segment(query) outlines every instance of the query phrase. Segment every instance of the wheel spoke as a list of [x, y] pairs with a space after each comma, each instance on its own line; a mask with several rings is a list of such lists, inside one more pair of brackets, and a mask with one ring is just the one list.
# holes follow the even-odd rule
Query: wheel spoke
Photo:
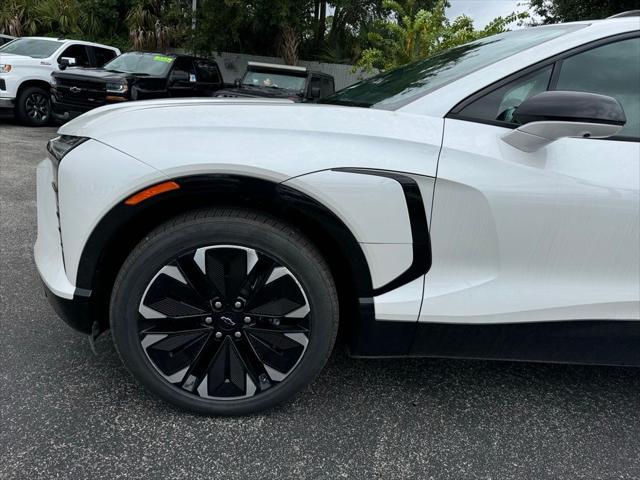
[[159, 313], [160, 316], [176, 318], [183, 317], [200, 316], [205, 314], [208, 310], [208, 304], [188, 283], [178, 268], [173, 265], [168, 265], [163, 268], [154, 278], [144, 297], [141, 307], [141, 312], [144, 317], [154, 316], [158, 318], [158, 315], [150, 315], [148, 310]]
[[261, 290], [274, 270], [275, 266], [275, 261], [264, 255], [258, 255], [258, 260], [247, 276], [244, 282], [239, 289], [238, 296], [244, 299], [247, 304], [251, 304], [253, 298], [256, 293]]
[[221, 295], [208, 277], [198, 266], [194, 260], [193, 251], [191, 253], [180, 257], [176, 260], [177, 265], [185, 278], [195, 291], [204, 299], [212, 299]]
[[280, 330], [257, 328], [246, 328], [246, 332], [248, 340], [262, 363], [272, 368], [285, 375], [295, 366], [305, 349], [308, 343], [308, 339], [306, 330], [297, 328], [291, 329], [284, 328]]
[[230, 302], [236, 297], [239, 290], [247, 278], [248, 264], [247, 251], [243, 249], [223, 247], [217, 248], [201, 249], [196, 252], [196, 262], [201, 268], [204, 263], [206, 274], [222, 297]]
[[145, 319], [143, 316], [140, 321], [141, 334], [164, 334], [168, 335], [180, 333], [185, 333], [197, 331], [211, 331], [210, 327], [204, 325], [204, 316], [200, 315], [200, 316], [176, 318], [165, 318]]
[[[306, 300], [300, 288], [295, 280], [287, 270], [285, 274], [274, 279], [276, 280], [268, 279], [263, 287], [256, 293], [248, 307], [251, 313], [268, 316], [284, 316], [306, 305]], [[275, 269], [272, 275], [282, 273], [283, 266]]]
[[252, 378], [250, 377], [240, 353], [232, 341], [228, 336], [217, 351], [202, 381], [198, 387], [198, 393], [204, 397], [227, 398], [237, 398], [248, 397], [254, 395], [256, 391], [256, 385]]
[[[166, 378], [168, 377], [172, 383], [180, 381], [186, 372], [185, 369], [188, 368], [206, 340], [208, 334], [205, 332], [188, 332], [173, 335], [153, 334], [149, 334], [144, 336], [141, 343], [146, 353], [158, 371]], [[174, 377], [181, 372], [180, 378]]]

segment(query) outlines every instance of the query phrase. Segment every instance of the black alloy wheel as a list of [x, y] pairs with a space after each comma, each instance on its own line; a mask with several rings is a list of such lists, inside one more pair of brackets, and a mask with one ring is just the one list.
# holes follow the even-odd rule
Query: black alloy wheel
[[51, 105], [49, 93], [44, 89], [37, 87], [28, 87], [21, 92], [17, 100], [16, 107], [16, 112], [19, 119], [23, 124], [34, 126], [40, 126], [48, 124], [51, 118]]
[[[325, 363], [333, 344], [337, 327], [337, 302], [332, 279], [324, 262], [310, 244], [287, 227], [257, 214], [249, 219], [220, 216], [220, 210], [195, 223], [190, 217], [161, 231], [139, 246], [123, 267], [124, 286], [117, 281], [112, 302], [112, 326], [116, 345], [125, 363], [142, 383], [174, 404], [201, 413], [225, 414], [246, 413], [263, 409], [286, 398], [310, 381]], [[165, 261], [150, 270], [151, 263], [141, 257], [157, 257], [156, 248], [164, 250]], [[313, 293], [309, 287], [319, 281], [321, 290]], [[182, 247], [175, 251], [165, 243]], [[289, 377], [297, 377], [288, 388]], [[133, 311], [132, 299], [138, 299]], [[193, 245], [184, 244], [188, 237]]]

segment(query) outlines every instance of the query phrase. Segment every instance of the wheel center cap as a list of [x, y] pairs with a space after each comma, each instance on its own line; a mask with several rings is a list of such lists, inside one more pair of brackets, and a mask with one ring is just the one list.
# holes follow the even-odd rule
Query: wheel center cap
[[238, 329], [241, 325], [241, 320], [235, 312], [224, 312], [217, 317], [217, 325], [221, 330], [226, 331], [233, 331]]

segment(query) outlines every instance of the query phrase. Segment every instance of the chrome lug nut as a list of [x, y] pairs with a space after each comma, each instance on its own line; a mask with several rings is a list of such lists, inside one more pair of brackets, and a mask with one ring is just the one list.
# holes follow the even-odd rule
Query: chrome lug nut
[[215, 338], [220, 339], [222, 336], [223, 335], [222, 332], [216, 332], [215, 334]]
[[212, 322], [212, 318], [210, 317], [206, 317], [205, 319], [205, 323], [207, 324], [211, 324]]
[[251, 318], [249, 316], [245, 316], [247, 317], [244, 317], [244, 323], [249, 324], [251, 322]]
[[217, 300], [214, 304], [215, 309], [219, 310], [222, 309], [223, 305], [222, 302], [218, 301]]
[[236, 301], [234, 305], [235, 308], [238, 309], [242, 308], [242, 302], [240, 301]]
[[239, 332], [235, 332], [234, 336], [236, 337], [234, 338], [241, 338], [241, 332], [237, 331]]

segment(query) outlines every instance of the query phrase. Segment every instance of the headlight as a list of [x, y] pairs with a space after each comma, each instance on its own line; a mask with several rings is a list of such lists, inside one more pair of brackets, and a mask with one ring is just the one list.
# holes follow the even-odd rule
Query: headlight
[[9, 64], [0, 64], [0, 73], [8, 73], [12, 70], [12, 66]]
[[128, 89], [128, 87], [126, 83], [107, 83], [106, 86], [106, 91], [109, 93], [121, 93], [119, 94], [125, 93]]
[[86, 141], [89, 138], [76, 136], [62, 135], [50, 140], [47, 145], [47, 149], [54, 159], [61, 161], [64, 156], [74, 148]]

